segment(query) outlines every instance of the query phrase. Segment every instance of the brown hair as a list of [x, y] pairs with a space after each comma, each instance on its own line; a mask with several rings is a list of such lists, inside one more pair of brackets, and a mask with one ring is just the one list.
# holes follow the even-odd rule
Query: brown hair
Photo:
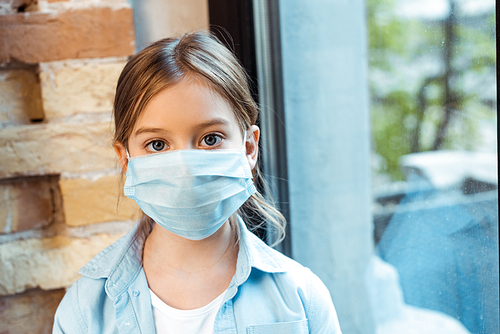
[[[246, 130], [257, 121], [258, 113], [258, 108], [250, 93], [247, 76], [234, 55], [213, 36], [205, 33], [191, 33], [179, 38], [168, 38], [157, 41], [131, 58], [123, 69], [118, 81], [114, 104], [114, 113], [115, 129], [114, 142], [123, 144], [126, 148], [128, 139], [137, 120], [151, 99], [162, 90], [175, 84], [188, 77], [195, 77], [200, 78], [222, 97], [226, 100], [231, 107], [242, 131]], [[285, 219], [276, 209], [272, 203], [264, 198], [259, 192], [249, 198], [236, 213], [242, 217], [250, 230], [263, 229], [265, 222], [276, 230], [277, 239], [275, 244], [280, 242], [284, 237]], [[143, 241], [151, 231], [154, 223], [152, 219], [146, 216], [141, 220], [138, 230], [138, 239]], [[257, 164], [254, 170], [254, 180], [256, 184], [265, 184], [262, 178]], [[238, 226], [231, 220], [232, 226]]]

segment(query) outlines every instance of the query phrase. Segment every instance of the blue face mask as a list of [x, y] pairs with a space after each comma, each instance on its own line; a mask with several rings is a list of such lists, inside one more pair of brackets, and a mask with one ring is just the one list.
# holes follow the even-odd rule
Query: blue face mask
[[252, 173], [244, 151], [220, 149], [221, 150], [177, 150], [172, 152], [155, 154], [130, 158], [127, 169], [124, 191], [125, 195], [137, 202], [143, 212], [164, 228], [182, 237], [193, 240], [200, 240], [208, 237], [215, 233], [224, 223], [256, 190], [252, 180]]

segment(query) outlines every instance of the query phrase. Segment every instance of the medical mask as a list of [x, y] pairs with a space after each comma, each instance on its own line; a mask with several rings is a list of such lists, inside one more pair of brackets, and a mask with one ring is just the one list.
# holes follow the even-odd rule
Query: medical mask
[[243, 150], [220, 150], [178, 150], [166, 153], [161, 153], [129, 158], [124, 189], [125, 195], [135, 201], [143, 211], [147, 215], [164, 228], [182, 237], [193, 240], [200, 240], [208, 237], [215, 233], [233, 213], [237, 211], [241, 206], [256, 190], [252, 180], [252, 173], [246, 156]]

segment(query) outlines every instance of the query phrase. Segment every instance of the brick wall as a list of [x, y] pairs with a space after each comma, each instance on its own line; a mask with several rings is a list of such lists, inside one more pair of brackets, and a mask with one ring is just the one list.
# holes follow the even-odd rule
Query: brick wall
[[[134, 53], [135, 45], [133, 11], [126, 0], [55, 0], [45, 1], [23, 0], [0, 0], [0, 325], [0, 333], [50, 333], [55, 310], [65, 291], [79, 276], [76, 272], [96, 254], [128, 231], [142, 214], [135, 203], [122, 195], [120, 171], [111, 143], [112, 134], [111, 113], [116, 81], [128, 57]], [[207, 20], [191, 24], [173, 20], [165, 33], [188, 31], [207, 27]], [[207, 17], [205, 0], [189, 0], [195, 17]], [[165, 0], [174, 8], [184, 6], [184, 0]], [[201, 6], [193, 6], [197, 1]]]

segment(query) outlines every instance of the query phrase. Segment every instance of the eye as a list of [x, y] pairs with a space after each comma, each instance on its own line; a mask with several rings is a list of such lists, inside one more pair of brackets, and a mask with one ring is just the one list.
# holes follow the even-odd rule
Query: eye
[[147, 149], [154, 152], [159, 152], [165, 149], [166, 145], [167, 144], [163, 141], [159, 140], [153, 140], [155, 141], [151, 141], [147, 146]]
[[222, 140], [221, 136], [220, 136], [216, 134], [210, 134], [206, 136], [202, 139], [202, 140], [201, 146], [208, 146], [210, 147], [218, 145]]

